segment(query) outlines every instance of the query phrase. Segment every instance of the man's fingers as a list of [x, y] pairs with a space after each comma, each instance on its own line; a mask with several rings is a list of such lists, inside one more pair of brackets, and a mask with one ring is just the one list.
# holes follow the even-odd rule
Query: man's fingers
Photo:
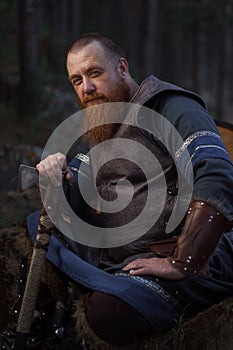
[[54, 186], [58, 186], [61, 184], [62, 178], [62, 174], [63, 166], [58, 162], [56, 162], [56, 160], [49, 158], [48, 161], [48, 165], [46, 169], [50, 181]]
[[68, 182], [72, 181], [73, 177], [73, 174], [68, 170], [65, 175], [65, 177]]
[[58, 186], [61, 181], [59, 177], [58, 172], [56, 175], [56, 170], [53, 169], [51, 165], [50, 165], [48, 161], [45, 165], [45, 163], [40, 164], [39, 170], [40, 174], [42, 177], [43, 178], [39, 180], [43, 183], [47, 181], [48, 181], [55, 186]]
[[144, 262], [147, 262], [147, 259], [138, 259], [134, 260], [133, 262], [131, 262], [124, 267], [123, 270], [137, 269], [138, 268], [142, 267], [144, 264]]
[[57, 162], [59, 165], [61, 170], [63, 171], [67, 170], [67, 166], [66, 157], [65, 155], [59, 152], [60, 153], [55, 154], [57, 161]]
[[129, 271], [130, 275], [147, 275], [152, 273], [152, 272], [149, 268], [145, 267], [141, 267], [143, 268], [134, 269], [130, 269]]
[[62, 180], [62, 172], [67, 169], [66, 156], [60, 153], [56, 153], [58, 154], [51, 155], [46, 158], [39, 163], [36, 167], [40, 174], [42, 176], [46, 179], [44, 180], [49, 180], [54, 186], [58, 186], [61, 184]]

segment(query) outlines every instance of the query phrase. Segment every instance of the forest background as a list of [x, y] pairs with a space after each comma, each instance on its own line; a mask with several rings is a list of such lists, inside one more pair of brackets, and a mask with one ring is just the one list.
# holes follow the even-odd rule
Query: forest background
[[101, 31], [116, 40], [124, 49], [130, 64], [132, 74], [139, 83], [147, 74], [153, 74], [164, 80], [177, 84], [201, 94], [206, 100], [213, 117], [224, 121], [233, 122], [233, 0], [227, 0], [82, 0], [0, 0], [0, 39], [1, 45], [0, 68], [0, 114], [1, 146], [4, 142], [23, 143], [32, 141], [43, 146], [53, 129], [63, 120], [78, 109], [75, 96], [67, 79], [64, 62], [67, 46], [80, 34], [92, 31]]

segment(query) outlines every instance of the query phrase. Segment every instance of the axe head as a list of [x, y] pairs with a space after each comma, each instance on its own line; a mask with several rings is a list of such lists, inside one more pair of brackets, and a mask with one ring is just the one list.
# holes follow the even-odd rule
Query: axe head
[[19, 192], [21, 193], [25, 191], [27, 189], [35, 185], [39, 182], [39, 174], [36, 168], [32, 167], [27, 165], [21, 164], [19, 168], [18, 177], [18, 182]]

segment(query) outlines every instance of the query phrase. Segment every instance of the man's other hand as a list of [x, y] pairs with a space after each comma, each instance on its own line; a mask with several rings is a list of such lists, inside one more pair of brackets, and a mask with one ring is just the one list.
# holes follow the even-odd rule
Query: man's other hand
[[133, 261], [126, 265], [123, 269], [125, 271], [129, 271], [131, 276], [142, 275], [152, 275], [161, 278], [173, 280], [178, 280], [184, 278], [184, 275], [173, 267], [169, 261], [165, 258], [152, 258], [144, 259], [140, 258]]

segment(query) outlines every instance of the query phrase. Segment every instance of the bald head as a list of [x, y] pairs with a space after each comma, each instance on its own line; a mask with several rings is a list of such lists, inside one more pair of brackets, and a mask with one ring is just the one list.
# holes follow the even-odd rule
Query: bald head
[[110, 60], [112, 60], [116, 63], [118, 62], [121, 57], [126, 58], [125, 55], [124, 51], [111, 39], [102, 34], [98, 33], [88, 33], [81, 36], [72, 43], [68, 49], [67, 54], [72, 53], [77, 53], [85, 47], [93, 42], [98, 42], [101, 46]]

